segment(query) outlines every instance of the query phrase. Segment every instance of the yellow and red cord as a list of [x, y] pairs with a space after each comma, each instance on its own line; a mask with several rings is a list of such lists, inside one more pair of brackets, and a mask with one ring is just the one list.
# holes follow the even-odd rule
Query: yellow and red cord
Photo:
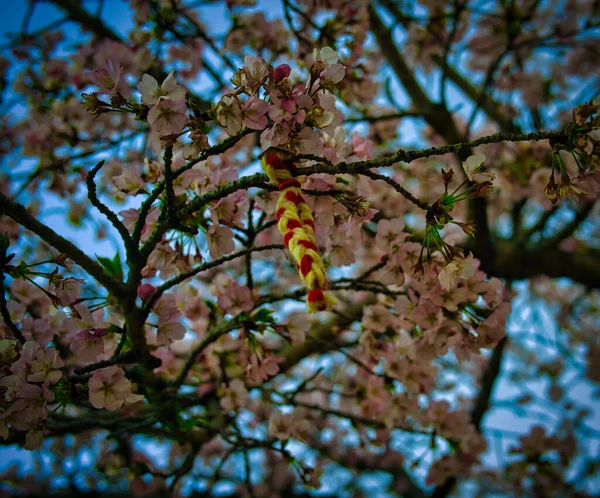
[[319, 311], [330, 310], [338, 301], [327, 292], [327, 281], [324, 264], [318, 249], [314, 233], [315, 224], [312, 213], [305, 201], [300, 189], [301, 183], [293, 177], [292, 172], [296, 165], [288, 167], [277, 153], [269, 151], [262, 156], [261, 163], [263, 169], [271, 181], [278, 185], [280, 192], [276, 214], [278, 222], [278, 228], [283, 237], [284, 242], [294, 259], [301, 279], [308, 289], [307, 304], [308, 311], [312, 313]]

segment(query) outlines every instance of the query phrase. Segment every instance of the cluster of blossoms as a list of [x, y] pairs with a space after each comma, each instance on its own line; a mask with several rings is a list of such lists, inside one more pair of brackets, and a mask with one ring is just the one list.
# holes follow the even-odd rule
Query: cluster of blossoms
[[[590, 196], [595, 197], [600, 195], [600, 136], [598, 132], [600, 128], [600, 104], [592, 100], [588, 103], [577, 106], [573, 111], [573, 123], [568, 127], [572, 134], [571, 139], [566, 143], [552, 143], [552, 169], [550, 179], [544, 190], [545, 196], [554, 204], [560, 199], [579, 199]], [[569, 173], [561, 154], [562, 150], [568, 152], [576, 165], [578, 175], [572, 179]], [[555, 178], [556, 169], [561, 177], [557, 185]]]
[[172, 70], [159, 87], [155, 78], [145, 73], [137, 87], [141, 95], [143, 103], [151, 108], [148, 113], [148, 122], [152, 129], [161, 136], [170, 135], [174, 135], [181, 131], [187, 122], [186, 89], [176, 83]]
[[137, 395], [132, 392], [132, 383], [125, 377], [125, 373], [122, 368], [115, 366], [105, 368], [96, 370], [90, 378], [88, 383], [89, 395], [89, 400], [92, 406], [97, 409], [105, 409], [110, 411], [114, 411], [122, 407], [124, 403], [135, 403], [145, 398], [141, 395]]
[[463, 163], [465, 178], [453, 192], [448, 191], [454, 175], [453, 169], [446, 171], [442, 168], [442, 174], [445, 192], [427, 211], [425, 232], [418, 259], [413, 268], [414, 274], [423, 274], [425, 270], [424, 263], [433, 264], [432, 269], [437, 270], [433, 255], [436, 250], [446, 263], [439, 272], [438, 278], [443, 290], [450, 291], [456, 287], [458, 278], [467, 280], [473, 277], [477, 266], [471, 253], [465, 258], [462, 249], [453, 246], [444, 241], [439, 231], [449, 224], [459, 226], [466, 235], [473, 236], [476, 230], [474, 223], [470, 222], [466, 223], [455, 221], [451, 213], [455, 206], [462, 201], [488, 196], [493, 189], [493, 182], [495, 174], [482, 165], [487, 157], [483, 154], [478, 154], [468, 157]]
[[[335, 109], [335, 96], [329, 92], [345, 77], [345, 67], [339, 63], [337, 53], [327, 46], [319, 51], [315, 49], [309, 68], [309, 77], [305, 84], [293, 84], [289, 77], [292, 69], [286, 63], [272, 68], [260, 57], [248, 55], [244, 58], [245, 66], [238, 71], [232, 79], [236, 92], [225, 95], [215, 108], [215, 118], [230, 136], [237, 134], [245, 127], [255, 130], [264, 130], [261, 136], [261, 144], [264, 150], [270, 147], [284, 148], [293, 152], [319, 154], [322, 148], [322, 141], [314, 128], [322, 130], [333, 130], [341, 121], [341, 114]], [[244, 102], [239, 98], [246, 95]], [[265, 95], [260, 95], [262, 88]]]
[[[152, 130], [162, 137], [174, 136], [181, 132], [188, 120], [185, 88], [177, 84], [173, 71], [169, 73], [160, 86], [154, 77], [145, 73], [138, 85], [138, 90], [141, 95], [142, 105], [130, 102], [123, 95], [126, 87], [122, 77], [123, 68], [112, 59], [108, 59], [103, 67], [89, 74], [87, 79], [98, 88], [94, 92], [82, 94], [83, 102], [85, 109], [95, 116], [111, 112], [121, 112], [133, 114], [140, 119], [146, 119]], [[110, 99], [110, 104], [97, 97], [107, 95]]]
[[26, 432], [25, 448], [32, 449], [39, 447], [43, 439], [44, 423], [48, 416], [47, 404], [55, 402], [55, 394], [54, 389], [62, 376], [61, 369], [64, 365], [55, 348], [41, 346], [35, 341], [28, 341], [21, 345], [15, 339], [0, 339], [0, 437], [7, 439], [10, 429], [15, 431]]

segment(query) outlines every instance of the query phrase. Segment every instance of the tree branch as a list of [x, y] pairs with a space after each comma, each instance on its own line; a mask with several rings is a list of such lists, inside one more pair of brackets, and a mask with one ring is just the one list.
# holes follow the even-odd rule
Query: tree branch
[[65, 255], [85, 270], [88, 274], [92, 276], [116, 297], [121, 297], [125, 290], [123, 285], [105, 272], [101, 265], [90, 258], [82, 251], [72, 243], [61, 236], [29, 214], [24, 206], [12, 201], [0, 191], [0, 211], [2, 211], [21, 225], [34, 233], [61, 253]]

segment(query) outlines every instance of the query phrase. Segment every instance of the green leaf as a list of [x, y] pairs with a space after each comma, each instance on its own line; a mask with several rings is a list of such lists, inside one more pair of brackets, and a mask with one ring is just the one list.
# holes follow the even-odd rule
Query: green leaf
[[99, 262], [102, 266], [112, 277], [122, 280], [123, 278], [123, 269], [122, 265], [118, 251], [115, 255], [112, 260], [108, 258], [96, 255]]
[[4, 234], [5, 235], [0, 234], [0, 251], [5, 251], [9, 248], [10, 244], [10, 240], [7, 234], [8, 233]]
[[272, 323], [276, 320], [273, 316], [272, 311], [266, 308], [260, 308], [253, 316], [253, 320], [258, 323]]

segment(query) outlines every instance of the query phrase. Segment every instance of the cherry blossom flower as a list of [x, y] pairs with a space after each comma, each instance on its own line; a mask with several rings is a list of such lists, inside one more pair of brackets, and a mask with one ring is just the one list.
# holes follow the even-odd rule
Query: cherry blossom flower
[[59, 300], [61, 305], [68, 306], [78, 299], [81, 293], [81, 284], [86, 282], [84, 280], [70, 277], [68, 278], [63, 278], [53, 281], [55, 293]]
[[154, 314], [158, 317], [158, 325], [156, 329], [156, 344], [160, 345], [169, 344], [175, 341], [183, 339], [186, 331], [181, 322], [181, 313], [177, 307], [176, 299], [173, 294], [164, 294], [161, 298], [155, 305], [153, 309]]
[[287, 318], [285, 323], [286, 323], [287, 330], [291, 339], [292, 343], [297, 344], [302, 344], [305, 340], [306, 334], [310, 328], [310, 319], [306, 313], [299, 313], [291, 313]]
[[141, 94], [143, 103], [150, 106], [155, 106], [160, 100], [170, 100], [176, 102], [185, 102], [186, 92], [185, 88], [177, 84], [172, 70], [159, 87], [158, 83], [155, 78], [147, 74], [144, 74], [137, 87]]
[[160, 323], [156, 331], [156, 344], [160, 345], [169, 344], [175, 341], [183, 339], [185, 336], [186, 331], [184, 326], [178, 320], [168, 322]]
[[330, 88], [341, 81], [345, 75], [345, 66], [336, 63], [331, 65], [321, 72], [320, 76], [321, 80], [321, 87], [326, 88]]
[[463, 167], [467, 176], [470, 181], [477, 183], [492, 182], [495, 178], [495, 174], [486, 170], [482, 165], [486, 158], [485, 154], [477, 154], [469, 157], [463, 163]]
[[12, 362], [19, 354], [17, 350], [18, 341], [14, 339], [1, 338], [0, 341], [0, 368], [7, 365], [11, 364]]
[[362, 323], [364, 328], [370, 330], [381, 333], [385, 332], [386, 329], [393, 326], [394, 320], [393, 316], [386, 307], [380, 304], [370, 306], [366, 307], [363, 316]]
[[225, 95], [217, 105], [215, 109], [215, 116], [217, 121], [225, 130], [230, 136], [233, 136], [240, 132], [242, 128], [243, 116], [241, 105], [237, 97], [233, 96], [229, 96]]
[[249, 95], [254, 95], [265, 82], [269, 75], [269, 67], [262, 57], [254, 56], [247, 54], [244, 58], [244, 62], [245, 66], [236, 73], [232, 79], [233, 83]]
[[264, 151], [270, 147], [276, 147], [283, 144], [287, 143], [289, 136], [290, 131], [289, 127], [276, 123], [275, 125], [265, 130], [261, 135], [261, 147]]
[[321, 152], [323, 143], [318, 133], [314, 130], [308, 127], [304, 127], [300, 132], [294, 135], [289, 145], [291, 149], [303, 154], [312, 154], [319, 155]]
[[207, 240], [211, 257], [215, 259], [230, 253], [234, 251], [235, 247], [234, 236], [233, 232], [230, 228], [213, 223], [207, 230]]
[[159, 320], [166, 322], [172, 321], [179, 318], [180, 312], [177, 306], [177, 302], [175, 296], [172, 294], [163, 294], [156, 304], [154, 306], [152, 310], [159, 318]]
[[438, 278], [441, 285], [444, 290], [448, 291], [452, 289], [456, 286], [458, 277], [459, 278], [467, 280], [474, 276], [478, 265], [478, 261], [473, 259], [472, 252], [465, 259], [458, 258], [454, 259], [443, 268], [439, 273]]
[[269, 108], [269, 104], [263, 100], [256, 97], [252, 96], [242, 105], [243, 125], [250, 129], [261, 130], [265, 128], [267, 124], [267, 118], [265, 114]]
[[243, 312], [249, 312], [254, 308], [255, 302], [253, 298], [251, 290], [246, 286], [241, 285], [236, 281], [231, 281], [225, 288], [223, 293], [219, 294], [218, 299], [218, 303], [225, 313], [228, 313], [235, 316]]
[[279, 439], [284, 440], [288, 439], [291, 437], [301, 440], [303, 439], [303, 435], [307, 433], [310, 428], [310, 422], [305, 419], [300, 419], [293, 413], [284, 414], [279, 411], [273, 411], [269, 417], [268, 430], [270, 435]]
[[102, 337], [103, 334], [96, 334], [89, 330], [82, 330], [75, 335], [70, 344], [69, 347], [71, 351], [75, 356], [79, 362], [86, 364], [94, 362], [104, 353], [104, 341]]
[[279, 372], [279, 368], [278, 364], [284, 361], [284, 357], [269, 356], [260, 360], [256, 354], [250, 354], [250, 361], [245, 369], [247, 379], [250, 384], [255, 385], [265, 381]]
[[111, 96], [117, 93], [123, 68], [111, 59], [107, 59], [103, 67], [93, 72], [88, 74], [88, 78], [92, 84], [97, 85], [100, 90], [94, 93], [101, 95], [105, 94]]
[[148, 283], [143, 283], [138, 287], [137, 291], [137, 295], [144, 301], [150, 297], [154, 292], [156, 289], [154, 286]]
[[51, 385], [57, 383], [63, 375], [60, 369], [64, 366], [64, 362], [60, 358], [56, 349], [54, 348], [39, 348], [34, 354], [32, 361], [29, 364], [30, 373], [27, 378], [28, 382], [43, 383], [47, 385]]
[[22, 329], [23, 336], [29, 341], [37, 341], [41, 346], [48, 344], [53, 338], [54, 334], [50, 327], [50, 323], [45, 319], [41, 318], [33, 318], [29, 316], [23, 320]]
[[235, 378], [230, 381], [227, 386], [223, 389], [221, 398], [220, 398], [219, 402], [222, 408], [227, 411], [235, 411], [244, 406], [245, 401], [248, 399], [248, 392], [244, 383], [241, 379]]
[[123, 193], [131, 195], [136, 195], [145, 188], [145, 182], [142, 178], [139, 166], [134, 166], [123, 169], [120, 175], [113, 177], [113, 183]]
[[91, 377], [88, 382], [89, 394], [89, 400], [93, 407], [99, 409], [106, 409], [110, 411], [114, 411], [122, 407], [125, 402], [130, 403], [134, 403], [143, 399], [142, 395], [133, 394], [131, 382], [125, 377], [125, 373], [119, 366], [111, 366], [96, 371]]
[[161, 100], [148, 112], [148, 122], [153, 131], [162, 136], [175, 134], [181, 131], [187, 122], [187, 108], [185, 102], [168, 100]]
[[276, 83], [290, 76], [291, 70], [290, 66], [287, 64], [282, 64], [275, 67], [271, 72], [270, 77], [272, 82]]
[[319, 50], [318, 49], [314, 49], [312, 54], [313, 64], [318, 62], [322, 62], [328, 65], [337, 63], [339, 59], [338, 53], [330, 47], [326, 46]]
[[375, 243], [377, 247], [387, 253], [396, 245], [400, 244], [406, 239], [407, 235], [403, 230], [404, 228], [404, 222], [402, 218], [394, 218], [389, 220], [385, 219], [380, 220], [377, 226], [377, 232], [375, 238]]

